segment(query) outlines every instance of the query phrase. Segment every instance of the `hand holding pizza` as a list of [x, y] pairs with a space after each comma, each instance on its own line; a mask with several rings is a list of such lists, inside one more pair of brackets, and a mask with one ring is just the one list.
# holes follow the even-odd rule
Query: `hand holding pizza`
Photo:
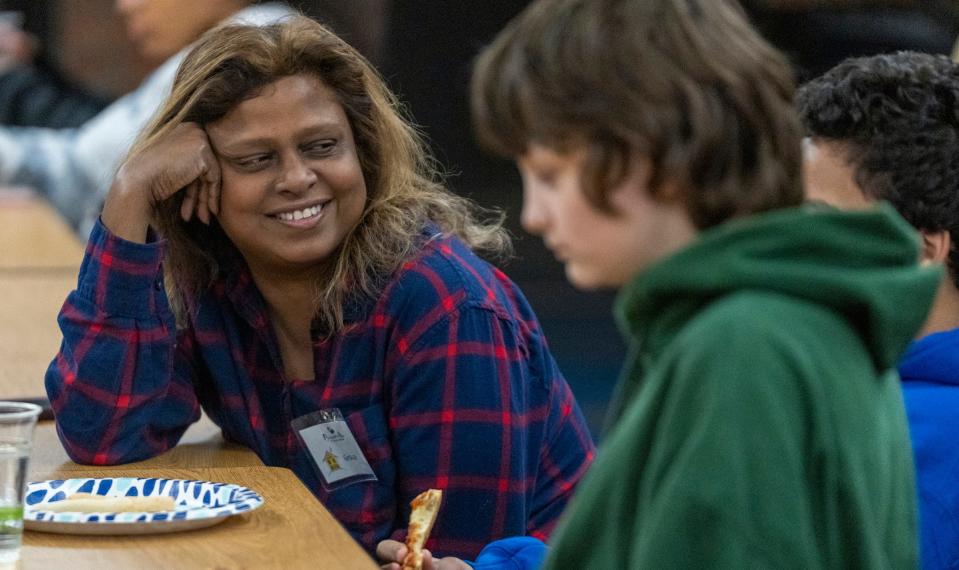
[[[384, 540], [377, 545], [376, 554], [381, 563], [381, 570], [401, 570], [403, 562], [410, 550], [404, 543], [393, 540]], [[471, 570], [470, 566], [460, 559], [453, 557], [447, 557], [440, 559], [434, 559], [429, 550], [422, 550], [423, 558], [423, 570]]]
[[438, 514], [442, 498], [442, 490], [430, 489], [417, 496], [411, 503], [412, 510], [405, 544], [391, 540], [381, 541], [377, 547], [377, 557], [385, 563], [380, 567], [386, 570], [467, 570], [471, 567], [460, 559], [449, 557], [438, 560], [434, 560], [430, 552], [423, 548]]

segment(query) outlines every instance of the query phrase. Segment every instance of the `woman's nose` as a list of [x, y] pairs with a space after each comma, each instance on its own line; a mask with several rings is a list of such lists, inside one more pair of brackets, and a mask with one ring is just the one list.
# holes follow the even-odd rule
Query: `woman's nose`
[[300, 193], [306, 191], [313, 187], [316, 183], [318, 179], [317, 175], [307, 162], [299, 157], [295, 157], [284, 160], [284, 166], [280, 180], [277, 186], [278, 191]]

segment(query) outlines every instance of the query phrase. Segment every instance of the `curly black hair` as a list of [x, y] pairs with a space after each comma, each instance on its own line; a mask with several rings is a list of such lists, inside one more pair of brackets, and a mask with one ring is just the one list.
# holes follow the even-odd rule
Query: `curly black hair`
[[845, 158], [854, 169], [856, 182], [867, 196], [888, 201], [917, 229], [929, 232], [948, 231], [952, 242], [948, 263], [953, 280], [959, 288], [959, 137], [959, 65], [944, 56], [910, 52], [847, 59], [823, 75], [806, 83], [797, 92], [796, 103], [808, 136], [840, 143], [845, 150]]

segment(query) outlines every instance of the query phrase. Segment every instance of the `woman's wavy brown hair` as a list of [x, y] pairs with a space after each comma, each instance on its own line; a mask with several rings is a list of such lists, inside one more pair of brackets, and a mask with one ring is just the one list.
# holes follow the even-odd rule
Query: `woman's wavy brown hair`
[[585, 143], [588, 157], [583, 183], [586, 196], [597, 208], [611, 213], [606, 193], [623, 179], [635, 154], [651, 161], [649, 189], [654, 198], [671, 199], [670, 188], [676, 188], [695, 225], [702, 230], [735, 217], [798, 204], [802, 201], [800, 143], [802, 130], [792, 105], [794, 82], [787, 61], [750, 26], [740, 6], [731, 0], [538, 0], [517, 17], [478, 58], [472, 83], [473, 122], [482, 142], [493, 151], [511, 157], [523, 156], [531, 142], [562, 152]]
[[[467, 199], [450, 193], [444, 186], [437, 167], [420, 135], [401, 114], [398, 102], [374, 69], [358, 52], [325, 27], [309, 18], [298, 16], [270, 26], [226, 26], [209, 31], [188, 54], [177, 73], [171, 95], [134, 145], [131, 156], [184, 121], [206, 124], [219, 120], [240, 102], [256, 96], [262, 88], [282, 78], [299, 74], [314, 75], [335, 92], [352, 128], [369, 196], [361, 219], [343, 241], [317, 285], [315, 312], [317, 324], [329, 335], [344, 326], [344, 306], [360, 297], [373, 298], [380, 292], [384, 279], [421, 246], [423, 226], [433, 222], [444, 232], [458, 236], [475, 249], [495, 254], [507, 254], [511, 241], [502, 226], [502, 214], [483, 210]], [[193, 299], [241, 262], [240, 254], [214, 219], [208, 227], [196, 221], [184, 222], [178, 215], [183, 192], [156, 207], [156, 227], [169, 244], [165, 265], [167, 288], [180, 324]]]

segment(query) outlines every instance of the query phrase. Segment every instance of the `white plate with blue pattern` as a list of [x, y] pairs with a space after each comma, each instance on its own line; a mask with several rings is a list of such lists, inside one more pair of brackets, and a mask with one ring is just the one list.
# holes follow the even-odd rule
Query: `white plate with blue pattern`
[[[250, 512], [263, 504], [263, 499], [256, 491], [234, 484], [175, 479], [125, 477], [121, 478], [83, 478], [29, 482], [25, 498], [24, 525], [27, 530], [56, 533], [114, 535], [168, 533], [212, 526], [232, 516]], [[176, 506], [174, 511], [109, 513], [99, 512], [53, 512], [43, 510], [44, 505], [63, 500], [75, 493], [86, 493], [111, 497], [142, 496], [168, 496], [173, 498]]]

